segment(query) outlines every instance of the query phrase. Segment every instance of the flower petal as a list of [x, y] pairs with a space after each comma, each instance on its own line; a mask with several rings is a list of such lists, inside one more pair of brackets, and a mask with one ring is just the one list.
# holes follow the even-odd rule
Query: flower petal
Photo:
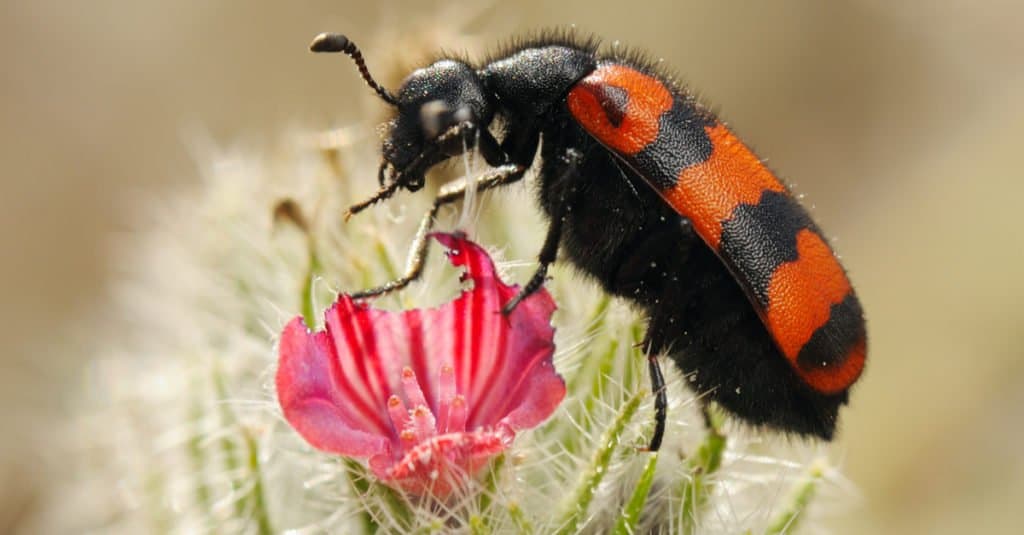
[[454, 301], [433, 309], [414, 309], [396, 313], [373, 309], [343, 294], [325, 313], [325, 331], [310, 334], [299, 317], [288, 324], [282, 334], [277, 379], [278, 396], [286, 419], [313, 447], [349, 456], [368, 458], [375, 475], [390, 483], [415, 493], [448, 494], [460, 475], [474, 474], [489, 458], [508, 447], [518, 429], [535, 426], [549, 416], [565, 396], [565, 384], [552, 365], [554, 331], [549, 322], [556, 305], [543, 288], [525, 299], [506, 317], [500, 309], [518, 293], [518, 287], [503, 284], [485, 250], [459, 235], [433, 233], [432, 237], [447, 247], [451, 263], [465, 268], [464, 277], [474, 284]]
[[533, 427], [548, 417], [565, 396], [565, 383], [554, 370], [552, 362], [554, 329], [549, 324], [555, 305], [548, 291], [541, 289], [525, 299], [506, 317], [500, 309], [519, 292], [519, 286], [504, 284], [497, 275], [492, 261], [480, 247], [459, 235], [433, 234], [435, 238], [449, 249], [448, 255], [453, 264], [466, 267], [466, 275], [474, 284], [473, 290], [465, 293], [449, 305], [455, 317], [453, 323], [465, 325], [456, 331], [466, 338], [452, 347], [458, 382], [458, 392], [466, 394], [469, 411], [467, 429], [492, 426], [503, 420], [515, 429]]
[[377, 432], [384, 424], [377, 419], [376, 407], [361, 407], [346, 397], [343, 385], [339, 383], [334, 365], [337, 360], [325, 332], [310, 333], [301, 318], [296, 317], [284, 328], [279, 345], [279, 365], [276, 377], [278, 399], [286, 419], [310, 444], [319, 449], [348, 456], [363, 457], [387, 451], [389, 440]]

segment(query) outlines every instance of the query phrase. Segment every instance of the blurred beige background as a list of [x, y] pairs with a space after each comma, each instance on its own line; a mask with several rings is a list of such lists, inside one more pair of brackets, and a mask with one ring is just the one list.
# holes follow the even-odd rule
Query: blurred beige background
[[41, 453], [53, 447], [47, 432], [74, 407], [69, 397], [84, 359], [75, 318], [105, 315], [100, 300], [117, 270], [109, 254], [110, 237], [129, 230], [139, 199], [163, 196], [198, 180], [186, 149], [189, 133], [200, 128], [222, 144], [274, 138], [287, 127], [319, 128], [362, 117], [356, 106], [370, 101], [350, 65], [306, 53], [307, 41], [320, 30], [342, 30], [359, 39], [372, 66], [394, 53], [380, 35], [405, 35], [466, 18], [466, 30], [486, 44], [539, 25], [573, 25], [663, 56], [814, 204], [816, 217], [834, 236], [868, 311], [872, 348], [867, 374], [855, 391], [838, 444], [847, 474], [860, 489], [862, 501], [831, 527], [842, 533], [945, 533], [1014, 531], [1024, 499], [1024, 329], [1024, 251], [1022, 146], [1024, 142], [1024, 40], [1019, 36], [1024, 4], [1007, 0], [893, 2], [866, 0], [747, 2], [742, 0], [501, 2], [484, 11], [473, 3], [306, 1], [133, 2], [125, 0], [93, 0], [89, 2], [7, 1], [0, 25], [0, 149], [2, 156], [0, 227], [0, 323], [4, 349], [0, 357], [0, 532], [13, 532], [51, 480], [41, 479]]

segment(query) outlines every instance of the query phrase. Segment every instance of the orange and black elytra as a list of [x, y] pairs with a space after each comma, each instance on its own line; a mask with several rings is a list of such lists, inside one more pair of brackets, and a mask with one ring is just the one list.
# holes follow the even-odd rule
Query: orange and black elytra
[[[418, 191], [428, 169], [469, 149], [479, 152], [493, 169], [476, 180], [478, 189], [493, 188], [521, 180], [540, 150], [538, 199], [549, 225], [536, 272], [505, 312], [543, 285], [548, 267], [559, 254], [601, 285], [604, 291], [632, 302], [649, 319], [645, 341], [656, 404], [656, 427], [650, 446], [653, 451], [661, 445], [667, 408], [657, 355], [670, 356], [705, 403], [713, 401], [750, 424], [831, 440], [839, 409], [864, 368], [867, 348], [864, 315], [851, 283], [820, 229], [779, 178], [720, 120], [640, 55], [600, 52], [596, 39], [581, 39], [568, 32], [551, 32], [516, 42], [488, 61], [475, 65], [447, 58], [412, 72], [394, 95], [373, 81], [355, 44], [339, 34], [320, 34], [310, 48], [317, 52], [344, 52], [355, 60], [363, 77], [383, 100], [397, 109], [384, 142], [377, 195], [350, 208], [352, 214], [401, 190]], [[422, 231], [414, 243], [409, 271], [400, 279], [352, 295], [366, 298], [401, 288], [419, 276], [427, 246]], [[436, 199], [421, 228], [428, 229], [439, 206], [459, 200], [465, 191], [455, 188]], [[502, 126], [492, 133], [491, 122], [498, 116]]]

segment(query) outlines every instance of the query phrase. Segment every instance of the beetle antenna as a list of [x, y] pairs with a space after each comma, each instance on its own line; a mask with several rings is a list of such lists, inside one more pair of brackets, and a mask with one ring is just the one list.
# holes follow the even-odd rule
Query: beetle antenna
[[361, 52], [355, 44], [342, 34], [325, 32], [316, 36], [310, 45], [310, 50], [314, 52], [341, 52], [352, 58], [356, 64], [362, 77], [371, 88], [385, 101], [393, 106], [397, 106], [398, 102], [396, 97], [376, 82], [369, 72]]

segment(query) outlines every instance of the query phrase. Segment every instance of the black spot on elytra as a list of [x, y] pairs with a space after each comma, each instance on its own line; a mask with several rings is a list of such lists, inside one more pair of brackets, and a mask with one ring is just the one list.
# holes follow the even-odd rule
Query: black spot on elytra
[[674, 101], [673, 106], [659, 118], [659, 128], [657, 138], [645, 147], [630, 160], [635, 169], [642, 170], [643, 178], [658, 190], [669, 189], [677, 185], [679, 176], [683, 169], [704, 162], [711, 156], [713, 149], [711, 141], [706, 131], [706, 127], [714, 124], [714, 120], [693, 107], [691, 103], [677, 97]]
[[739, 205], [730, 218], [723, 222], [720, 248], [723, 256], [730, 262], [740, 278], [754, 295], [762, 306], [768, 307], [768, 287], [773, 274], [782, 264], [797, 260], [798, 254], [796, 243], [797, 234], [804, 229], [810, 229], [816, 233], [817, 229], [807, 213], [789, 193], [770, 191], [764, 191], [757, 205]]
[[627, 112], [629, 97], [628, 91], [622, 88], [605, 84], [601, 84], [594, 87], [594, 92], [602, 108], [612, 125], [617, 128], [620, 126]]
[[797, 366], [808, 371], [840, 365], [844, 362], [851, 349], [866, 338], [862, 308], [856, 295], [852, 291], [839, 303], [832, 305], [828, 321], [814, 332], [809, 340], [801, 349], [797, 357]]

